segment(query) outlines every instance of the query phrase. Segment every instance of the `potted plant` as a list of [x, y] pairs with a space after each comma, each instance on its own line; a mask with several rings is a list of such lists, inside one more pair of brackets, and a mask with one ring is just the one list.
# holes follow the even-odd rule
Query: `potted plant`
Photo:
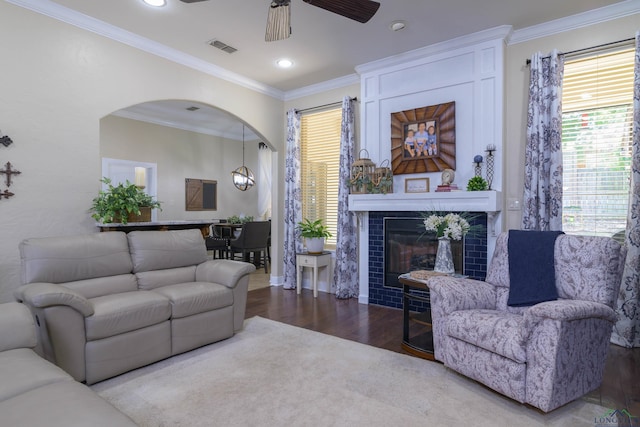
[[484, 191], [488, 189], [488, 184], [486, 180], [479, 176], [475, 176], [468, 181], [467, 187], [467, 191]]
[[[130, 222], [146, 222], [150, 221], [151, 209], [157, 208], [161, 210], [161, 203], [155, 200], [142, 189], [131, 183], [127, 179], [126, 183], [120, 183], [116, 186], [112, 185], [111, 180], [104, 176], [101, 182], [107, 185], [107, 190], [100, 190], [98, 196], [93, 199], [90, 211], [94, 219], [103, 223], [121, 222], [123, 224]], [[137, 219], [136, 216], [141, 216], [144, 212], [147, 214]]]
[[322, 218], [312, 222], [310, 219], [305, 218], [303, 221], [298, 223], [297, 228], [300, 233], [300, 235], [306, 239], [306, 245], [308, 253], [322, 253], [323, 251], [325, 238], [331, 237], [332, 235], [326, 226], [322, 224]]
[[247, 222], [251, 222], [255, 219], [254, 218], [253, 216], [240, 216], [234, 215], [227, 218], [227, 222], [231, 224], [243, 224]]

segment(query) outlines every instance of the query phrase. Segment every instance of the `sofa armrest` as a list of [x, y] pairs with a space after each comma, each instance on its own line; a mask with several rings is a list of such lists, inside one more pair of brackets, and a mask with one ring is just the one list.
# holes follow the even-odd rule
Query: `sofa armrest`
[[17, 300], [35, 308], [44, 308], [54, 306], [68, 306], [79, 312], [85, 317], [90, 316], [94, 314], [94, 308], [90, 301], [77, 292], [63, 286], [51, 283], [31, 283], [20, 287], [15, 292], [15, 296]]
[[537, 304], [528, 309], [524, 314], [526, 323], [536, 322], [543, 319], [547, 319], [563, 321], [571, 321], [592, 318], [600, 318], [614, 323], [617, 319], [617, 315], [612, 309], [604, 304], [596, 302], [579, 300], [556, 300]]
[[209, 282], [221, 284], [232, 289], [236, 287], [240, 279], [245, 275], [253, 273], [257, 268], [252, 264], [239, 261], [227, 260], [210, 260], [196, 266], [196, 281], [201, 282]]
[[438, 305], [438, 310], [443, 314], [447, 314], [458, 310], [475, 309], [496, 309], [496, 291], [495, 286], [482, 281], [471, 279], [464, 279], [445, 276], [437, 276], [428, 279], [427, 284], [431, 292], [432, 305]]
[[0, 337], [3, 337], [0, 341], [0, 352], [13, 349], [22, 348], [32, 348], [36, 347], [37, 343], [36, 329], [33, 318], [28, 308], [22, 304], [13, 302], [11, 303], [0, 304]]

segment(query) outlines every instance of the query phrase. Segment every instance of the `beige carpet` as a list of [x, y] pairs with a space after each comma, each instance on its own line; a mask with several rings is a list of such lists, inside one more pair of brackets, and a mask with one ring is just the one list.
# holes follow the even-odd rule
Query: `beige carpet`
[[573, 402], [547, 415], [503, 397], [445, 368], [440, 364], [349, 341], [258, 317], [246, 321], [244, 330], [232, 338], [155, 364], [94, 385], [93, 389], [142, 426], [362, 426], [492, 426], [594, 426], [594, 418], [603, 414], [606, 408], [582, 401]]

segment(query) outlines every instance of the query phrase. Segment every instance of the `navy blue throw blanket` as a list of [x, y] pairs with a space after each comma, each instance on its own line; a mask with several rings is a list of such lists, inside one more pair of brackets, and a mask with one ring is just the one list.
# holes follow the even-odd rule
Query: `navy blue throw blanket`
[[555, 239], [564, 232], [559, 231], [531, 231], [509, 230], [508, 247], [510, 286], [508, 305], [516, 307], [530, 306], [542, 302], [556, 300], [558, 295], [555, 283], [554, 252]]

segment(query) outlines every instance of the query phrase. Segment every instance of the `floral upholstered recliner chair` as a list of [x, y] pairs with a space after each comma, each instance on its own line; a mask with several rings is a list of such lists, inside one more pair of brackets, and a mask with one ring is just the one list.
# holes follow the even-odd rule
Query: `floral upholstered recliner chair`
[[444, 276], [431, 278], [428, 283], [431, 293], [431, 302], [435, 357], [448, 367], [522, 403], [526, 403], [548, 412], [599, 387], [601, 383], [613, 324], [617, 318], [613, 309], [620, 283], [625, 251], [617, 242], [610, 238], [564, 235], [559, 235], [551, 244], [554, 252], [551, 273], [555, 270], [555, 284], [559, 299], [540, 303], [527, 307], [513, 307], [508, 305], [510, 285], [508, 242], [509, 236], [507, 231], [498, 237], [495, 251], [485, 282], [469, 279], [458, 279]]

